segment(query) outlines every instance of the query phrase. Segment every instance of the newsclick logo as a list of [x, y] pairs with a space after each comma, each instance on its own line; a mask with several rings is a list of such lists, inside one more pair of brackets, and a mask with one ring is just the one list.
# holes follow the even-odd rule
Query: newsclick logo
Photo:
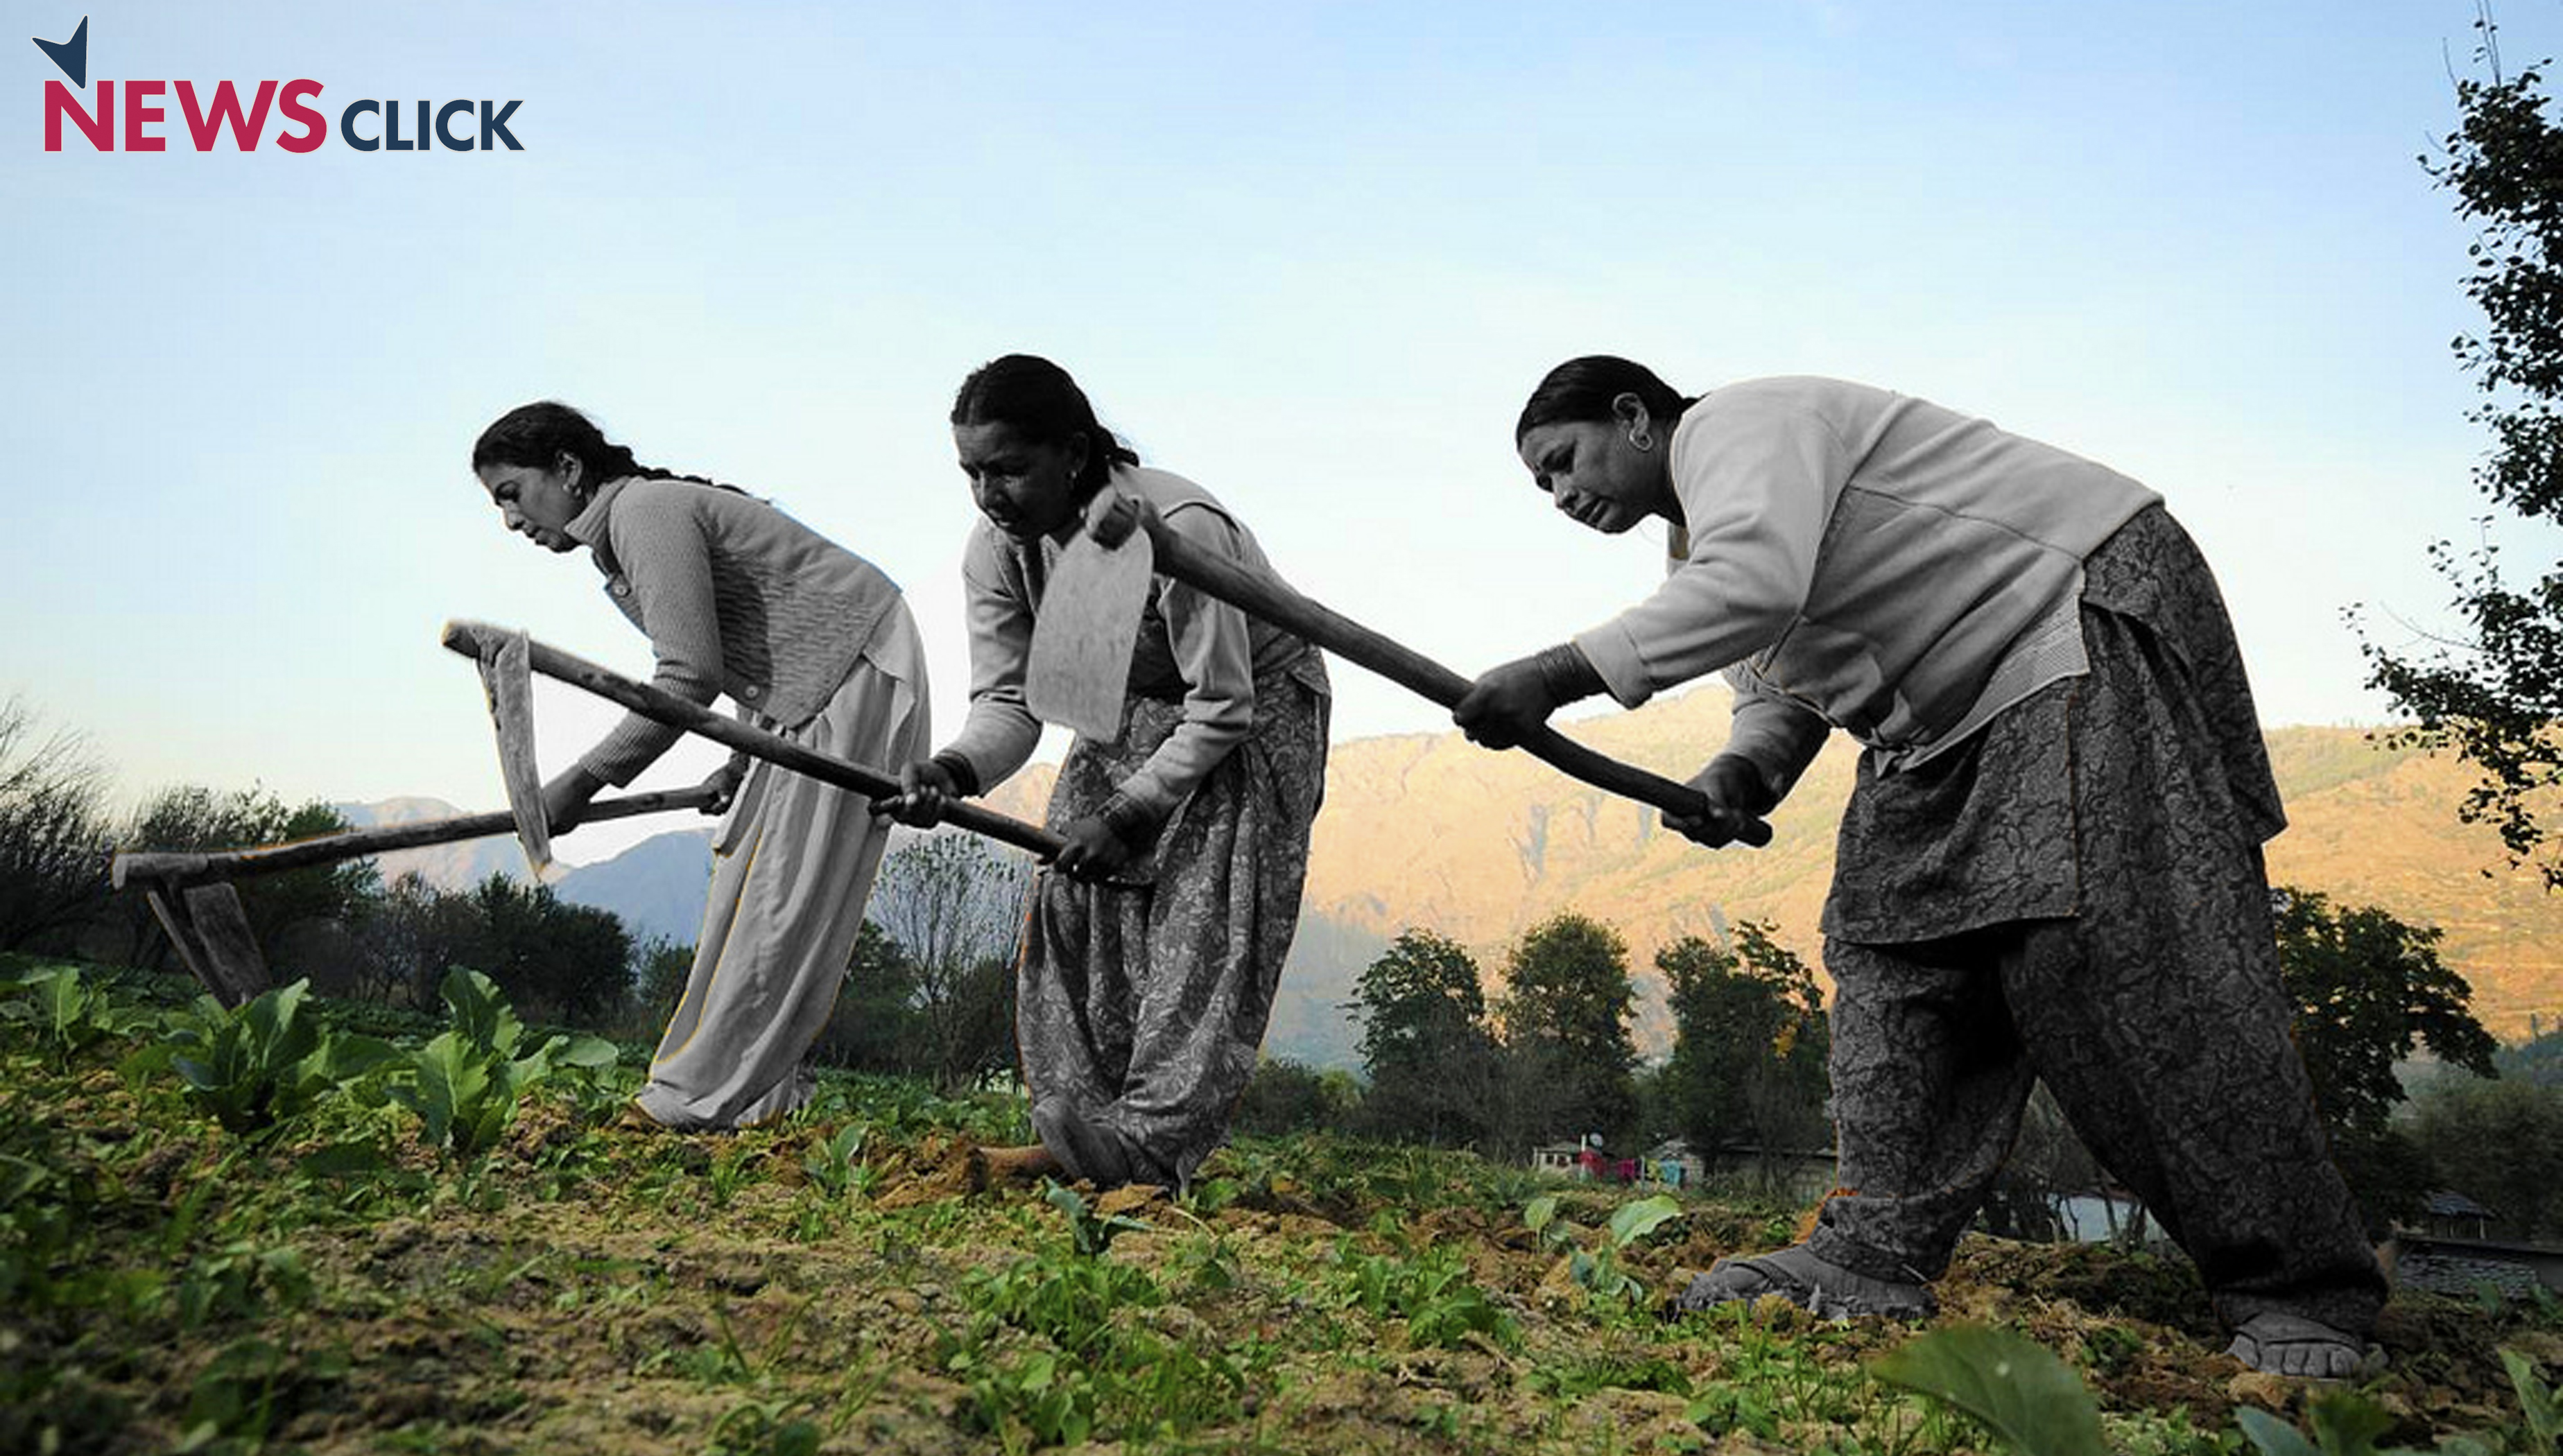
[[[317, 80], [261, 81], [244, 108], [240, 85], [225, 79], [206, 89], [189, 80], [99, 80], [89, 100], [87, 16], [68, 41], [33, 40], [72, 83], [48, 79], [45, 97], [45, 150], [62, 152], [67, 135], [78, 135], [95, 151], [159, 152], [182, 140], [198, 152], [212, 152], [228, 131], [233, 150], [256, 151], [264, 138], [290, 153], [311, 153], [330, 140], [329, 115], [316, 105], [325, 88]], [[417, 100], [412, 108], [401, 101], [363, 98], [338, 110], [336, 131], [345, 146], [358, 151], [524, 150], [508, 126], [520, 100]], [[174, 92], [185, 135], [166, 133], [170, 111], [163, 98]], [[277, 133], [267, 137], [272, 113], [278, 121]]]

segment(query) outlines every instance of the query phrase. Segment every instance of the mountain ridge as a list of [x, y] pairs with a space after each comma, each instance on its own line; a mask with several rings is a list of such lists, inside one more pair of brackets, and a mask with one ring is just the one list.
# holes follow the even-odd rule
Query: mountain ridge
[[[1403, 929], [1431, 929], [1471, 949], [1496, 996], [1506, 949], [1531, 925], [1570, 908], [1614, 926], [1629, 942], [1631, 971], [1641, 990], [1640, 1044], [1660, 1052], [1671, 1040], [1653, 954], [1681, 935], [1715, 936], [1737, 920], [1770, 922], [1780, 942], [1821, 968], [1820, 914], [1832, 870], [1835, 824], [1850, 788], [1858, 747], [1839, 734], [1774, 816], [1769, 847], [1708, 852], [1662, 827], [1657, 812], [1574, 782], [1526, 755], [1484, 753], [1454, 732], [1347, 739], [1330, 750], [1326, 803], [1314, 826], [1300, 931], [1278, 998], [1267, 1050], [1325, 1065], [1350, 1065], [1359, 1031], [1343, 1008], [1361, 970]], [[2292, 726], [2266, 733], [2291, 825], [2267, 846], [2270, 878], [2442, 930], [2441, 956], [2475, 988], [2474, 1013], [2504, 1041], [2526, 1038], [2532, 1018], [2563, 1014], [2563, 898], [2547, 895], [2534, 871], [2508, 868], [2496, 832], [2456, 816], [2472, 771], [2457, 760], [2377, 745], [2371, 728]], [[660, 835], [558, 880], [555, 891], [681, 941], [691, 938], [709, 866], [706, 830]], [[1722, 687], [1704, 686], [1633, 710], [1561, 725], [1595, 750], [1684, 780], [1724, 741], [1728, 700]], [[1039, 821], [1057, 766], [1034, 763], [988, 796], [991, 808]], [[523, 870], [512, 841], [499, 837], [492, 850]]]

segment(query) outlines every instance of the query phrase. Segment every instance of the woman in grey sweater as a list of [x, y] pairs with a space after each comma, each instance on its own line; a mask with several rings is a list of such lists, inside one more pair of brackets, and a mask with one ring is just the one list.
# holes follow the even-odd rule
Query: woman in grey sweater
[[[1322, 797], [1329, 690], [1320, 654], [1306, 641], [1160, 575], [1149, 583], [1117, 735], [1108, 742], [1081, 735], [1070, 748], [1049, 802], [1048, 823], [1068, 844], [1037, 881], [1018, 971], [1018, 1040], [1040, 1145], [987, 1153], [991, 1172], [1062, 1173], [1101, 1183], [1183, 1184], [1220, 1141], [1254, 1067], [1297, 915], [1312, 820]], [[948, 798], [990, 790], [1026, 762], [1041, 733], [1022, 696], [1029, 643], [1048, 580], [1084, 507], [1107, 488], [1158, 514], [1168, 528], [1209, 549], [1261, 566], [1264, 553], [1244, 524], [1197, 483], [1147, 466], [1098, 422], [1075, 380], [1050, 360], [1013, 354], [984, 365], [962, 384], [950, 416], [956, 452], [983, 514], [963, 553], [972, 667], [971, 713], [952, 743], [902, 773], [910, 821], [932, 822]]]
[[1918, 1315], [2008, 1152], [2034, 1080], [2045, 1079], [2089, 1147], [2189, 1250], [2246, 1363], [2292, 1375], [2343, 1376], [2360, 1365], [2385, 1287], [2348, 1191], [2327, 1156], [2280, 985], [2261, 843], [2284, 824], [2235, 639], [2209, 567], [2153, 491], [2107, 467], [1918, 399], [1829, 378], [1750, 379], [1689, 399], [1628, 360], [1592, 355], [1557, 367], [1534, 392], [1515, 429], [1518, 455], [1556, 508], [1587, 528], [1614, 533], [1654, 516], [1675, 532], [1668, 576], [1648, 598], [1569, 641], [1484, 674], [1454, 711], [1475, 740], [1508, 746], [1561, 703], [1604, 690], [1631, 707], [1663, 687], [1723, 668], [1736, 694], [1729, 741], [1695, 779], [1707, 812], [1667, 824], [1715, 847], [1782, 799], [1836, 727], [1864, 745], [1825, 913], [1840, 1183], [1806, 1243], [1713, 1268], [1680, 1297], [1688, 1309], [1776, 1294], [1825, 1313]]
[[[549, 401], [513, 409], [480, 435], [472, 466], [509, 527], [555, 554], [587, 547], [615, 606], [652, 639], [655, 686], [700, 704], [726, 692], [745, 719], [819, 752], [872, 765], [905, 764], [928, 742], [927, 688], [921, 640], [897, 587], [874, 565], [738, 489], [642, 465], [578, 411]], [[811, 1080], [801, 1060], [834, 1008], [887, 834], [861, 797], [762, 763], [743, 773], [736, 759], [721, 773], [734, 788], [689, 982], [656, 1054], [637, 1107], [657, 1124], [684, 1129], [731, 1129], [787, 1114], [808, 1100]], [[570, 828], [602, 786], [627, 784], [675, 743], [680, 731], [634, 713], [542, 791], [554, 830]]]

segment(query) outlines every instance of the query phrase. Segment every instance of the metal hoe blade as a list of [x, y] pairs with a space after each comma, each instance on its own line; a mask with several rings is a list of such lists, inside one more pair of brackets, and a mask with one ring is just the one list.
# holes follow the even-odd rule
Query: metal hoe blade
[[510, 635], [495, 652], [480, 658], [478, 664], [491, 707], [506, 797], [530, 870], [538, 878], [551, 862], [550, 833], [534, 744], [528, 638], [522, 632]]
[[1153, 568], [1153, 550], [1146, 532], [1134, 532], [1117, 547], [1103, 548], [1082, 531], [1063, 551], [1054, 566], [1036, 620], [1025, 680], [1026, 705], [1037, 717], [1105, 743], [1118, 739], [1132, 651]]

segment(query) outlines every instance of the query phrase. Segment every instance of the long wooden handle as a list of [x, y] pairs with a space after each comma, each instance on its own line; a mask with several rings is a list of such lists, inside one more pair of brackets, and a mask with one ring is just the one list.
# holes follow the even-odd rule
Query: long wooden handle
[[[110, 883], [119, 889], [131, 878], [169, 880], [190, 883], [206, 879], [264, 875], [386, 852], [512, 832], [516, 824], [511, 814], [504, 811], [333, 833], [280, 844], [243, 849], [192, 852], [128, 851], [115, 853], [110, 864]], [[687, 789], [641, 793], [593, 803], [583, 812], [582, 822], [603, 821], [683, 809], [701, 810], [713, 801], [713, 792], [701, 785]]]
[[[541, 642], [528, 641], [530, 670], [581, 688], [662, 723], [702, 736], [782, 768], [876, 799], [900, 794], [898, 779], [880, 770], [812, 750]], [[954, 804], [943, 810], [943, 821], [1028, 850], [1045, 859], [1055, 856], [1066, 842], [1048, 830], [976, 805]], [[442, 639], [449, 650], [478, 659], [496, 648], [513, 634], [487, 624], [459, 621], [447, 623]]]
[[[1154, 546], [1155, 569], [1263, 620], [1284, 628], [1447, 708], [1455, 706], [1472, 684], [1452, 669], [1301, 595], [1275, 577], [1185, 539], [1166, 525], [1153, 509], [1139, 512]], [[1579, 781], [1686, 818], [1706, 814], [1706, 798], [1691, 788], [1599, 753], [1545, 726], [1518, 745]], [[1746, 818], [1735, 838], [1757, 847], [1771, 841], [1771, 827], [1758, 818]]]

